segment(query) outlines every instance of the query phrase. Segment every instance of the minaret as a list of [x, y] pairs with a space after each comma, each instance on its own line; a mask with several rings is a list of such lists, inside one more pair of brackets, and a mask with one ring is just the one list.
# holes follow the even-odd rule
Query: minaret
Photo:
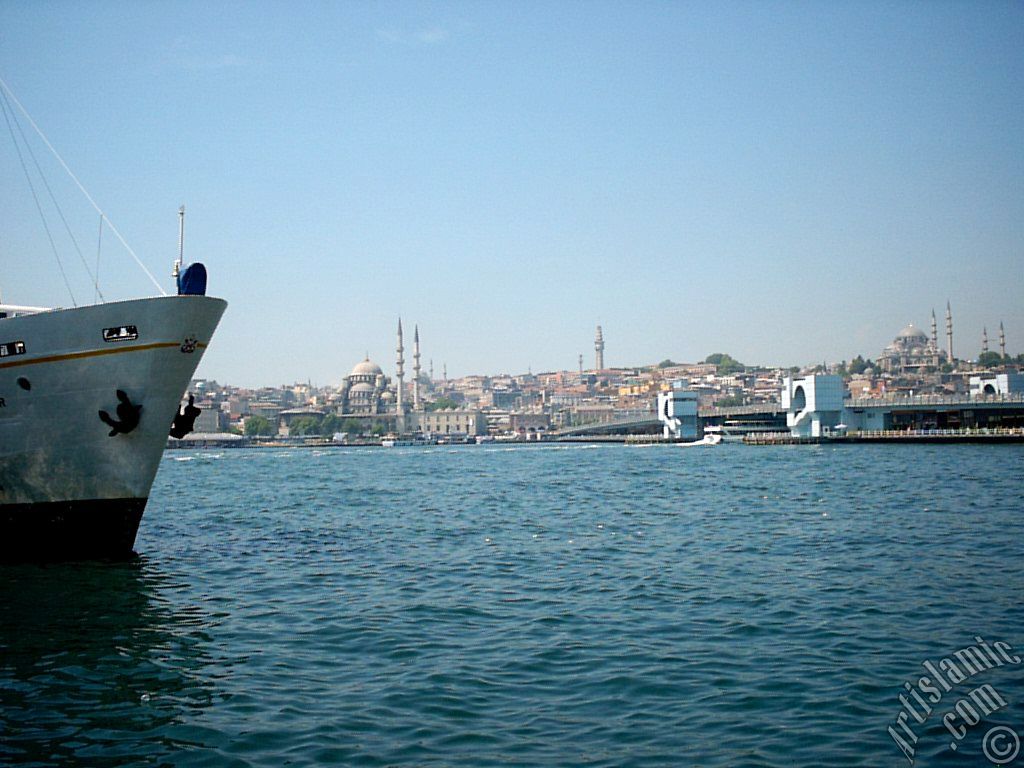
[[604, 370], [604, 353], [605, 345], [602, 332], [602, 328], [599, 324], [596, 331], [595, 346], [596, 359], [595, 361], [597, 370]]
[[984, 353], [989, 351], [989, 348], [987, 332], [987, 327], [983, 327], [982, 342], [982, 352]]
[[401, 320], [399, 317], [397, 334], [396, 363], [397, 394], [396, 398], [397, 428], [401, 432], [404, 413], [404, 398], [403, 394], [404, 386], [404, 357], [403, 334]]
[[417, 412], [420, 408], [420, 377], [421, 373], [420, 358], [420, 343], [417, 324], [414, 329], [414, 359], [413, 404], [413, 409]]
[[1005, 334], [1002, 320], [1000, 323], [1000, 330], [999, 341], [1000, 345], [1001, 355], [1005, 360], [1006, 357], [1006, 351]]
[[953, 350], [953, 330], [951, 310], [949, 302], [947, 300], [946, 323], [947, 349], [948, 360], [951, 365], [954, 361]]
[[937, 322], [935, 312], [932, 308], [931, 321], [931, 342], [934, 350], [938, 351], [937, 340]]
[[583, 355], [582, 353], [578, 355], [579, 368], [579, 372], [582, 377], [583, 373]]

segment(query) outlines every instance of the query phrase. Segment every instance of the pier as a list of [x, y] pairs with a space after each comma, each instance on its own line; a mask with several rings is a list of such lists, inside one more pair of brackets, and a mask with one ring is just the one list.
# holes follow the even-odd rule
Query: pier
[[888, 430], [871, 430], [849, 434], [836, 434], [815, 437], [793, 435], [789, 433], [753, 433], [745, 436], [743, 442], [748, 445], [762, 446], [771, 445], [786, 445], [876, 443], [931, 444], [956, 443], [1024, 443], [1024, 428], [980, 428], [982, 429]]

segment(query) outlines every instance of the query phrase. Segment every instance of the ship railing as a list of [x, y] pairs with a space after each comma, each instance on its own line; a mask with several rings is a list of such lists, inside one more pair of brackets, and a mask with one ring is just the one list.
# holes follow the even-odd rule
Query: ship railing
[[920, 436], [933, 437], [988, 436], [1024, 436], [1024, 427], [972, 427], [970, 428], [916, 429], [860, 430], [849, 434], [861, 437], [871, 438], [882, 437], [901, 437]]
[[1024, 403], [1024, 393], [1018, 392], [1011, 393], [977, 394], [951, 394], [900, 396], [893, 396], [882, 398], [854, 398], [845, 400], [843, 404], [845, 408], [851, 409], [864, 408], [884, 408], [929, 405], [961, 405], [995, 403]]
[[0, 304], [0, 318], [10, 317], [35, 314], [52, 311], [52, 308], [25, 306], [6, 304]]

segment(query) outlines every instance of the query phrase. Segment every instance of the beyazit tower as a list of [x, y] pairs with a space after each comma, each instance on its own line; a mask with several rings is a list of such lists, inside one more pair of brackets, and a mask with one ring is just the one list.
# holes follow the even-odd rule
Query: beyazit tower
[[601, 325], [597, 325], [595, 343], [595, 366], [597, 370], [604, 370], [604, 355], [605, 343], [603, 337], [602, 329]]

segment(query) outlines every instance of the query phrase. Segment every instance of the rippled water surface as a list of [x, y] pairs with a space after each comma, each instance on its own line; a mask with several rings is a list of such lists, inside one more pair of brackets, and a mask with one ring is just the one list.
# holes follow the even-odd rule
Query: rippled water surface
[[[982, 638], [1024, 651], [1024, 451], [1020, 446], [658, 447], [499, 447], [172, 452], [164, 458], [131, 563], [0, 567], [0, 763], [49, 765], [712, 766], [910, 765], [888, 730], [903, 707], [898, 697], [933, 664]], [[982, 735], [998, 723], [1024, 734], [1024, 663], [981, 672], [942, 696], [923, 725], [912, 720], [916, 765], [985, 765]], [[1007, 702], [958, 740], [942, 723], [942, 715], [984, 682]]]

